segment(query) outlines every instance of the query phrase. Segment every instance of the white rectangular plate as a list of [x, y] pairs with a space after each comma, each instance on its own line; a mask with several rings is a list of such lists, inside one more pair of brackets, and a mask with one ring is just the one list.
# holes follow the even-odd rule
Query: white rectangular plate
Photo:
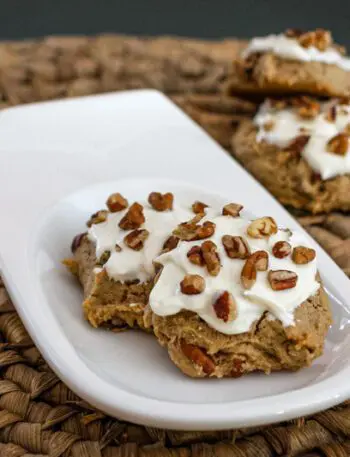
[[154, 91], [136, 91], [24, 106], [2, 111], [0, 115], [0, 207], [3, 215], [0, 226], [1, 270], [17, 309], [33, 339], [48, 362], [56, 372], [77, 394], [109, 414], [146, 425], [182, 429], [220, 429], [269, 423], [313, 412], [333, 405], [347, 398], [350, 393], [349, 381], [350, 369], [346, 345], [349, 336], [350, 284], [347, 278], [321, 248], [317, 247], [320, 270], [332, 300], [334, 324], [328, 336], [325, 354], [309, 368], [296, 373], [280, 373], [269, 376], [253, 375], [238, 379], [212, 380], [193, 380], [185, 377], [170, 363], [165, 352], [152, 336], [136, 332], [117, 334], [91, 329], [81, 315], [81, 290], [60, 264], [62, 258], [69, 256], [69, 247], [72, 237], [83, 230], [84, 224], [90, 214], [102, 206], [107, 195], [113, 191], [125, 192], [129, 199], [144, 198], [147, 192], [157, 190], [198, 192], [195, 188], [204, 188], [241, 203], [257, 216], [272, 215], [280, 225], [302, 230], [284, 208], [194, 123], [165, 97]]

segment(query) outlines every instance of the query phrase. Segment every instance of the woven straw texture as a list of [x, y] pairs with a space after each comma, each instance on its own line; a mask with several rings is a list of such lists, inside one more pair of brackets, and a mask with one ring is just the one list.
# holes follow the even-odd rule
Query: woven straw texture
[[[266, 427], [219, 432], [177, 432], [144, 427], [112, 419], [95, 410], [70, 391], [51, 371], [32, 342], [18, 316], [0, 279], [0, 457], [214, 457], [272, 457], [276, 456], [335, 457], [350, 457], [350, 402], [310, 417]], [[232, 61], [244, 43], [233, 40], [218, 42], [205, 42], [172, 38], [143, 39], [109, 35], [92, 38], [78, 37], [52, 37], [32, 42], [0, 43], [0, 107], [41, 100], [91, 94], [114, 90], [149, 87], [164, 91], [227, 149], [238, 121], [244, 116], [252, 115], [256, 107], [248, 102], [236, 99], [227, 99], [218, 93]], [[310, 216], [306, 214], [294, 214], [308, 231], [329, 253], [350, 277], [350, 217], [343, 214], [331, 214], [327, 216]]]

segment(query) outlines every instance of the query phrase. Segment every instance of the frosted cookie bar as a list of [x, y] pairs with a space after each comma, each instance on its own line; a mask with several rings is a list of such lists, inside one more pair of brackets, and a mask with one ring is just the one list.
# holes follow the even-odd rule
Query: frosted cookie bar
[[314, 359], [322, 354], [325, 338], [331, 319], [328, 301], [317, 273], [316, 253], [308, 244], [302, 235], [278, 227], [273, 217], [265, 217], [251, 221], [239, 216], [239, 205], [227, 205], [222, 214], [212, 218], [205, 217], [200, 221], [180, 225], [173, 233], [183, 240], [172, 250], [162, 254], [154, 260], [161, 266], [158, 278], [150, 294], [149, 305], [145, 312], [145, 325], [152, 329], [160, 344], [166, 348], [172, 361], [185, 374], [192, 377], [237, 377], [253, 371], [271, 372], [281, 370], [296, 370], [309, 365]]
[[226, 91], [231, 95], [248, 95], [259, 97], [271, 96], [280, 94], [284, 95], [296, 93], [305, 93], [324, 96], [350, 96], [350, 58], [345, 56], [345, 49], [334, 43], [330, 32], [322, 29], [306, 32], [290, 29], [283, 34], [266, 36], [252, 39], [238, 60], [234, 62], [234, 67], [226, 85]]
[[350, 211], [350, 153], [349, 149], [350, 127], [350, 107], [348, 99], [334, 99], [324, 102], [304, 96], [278, 100], [267, 100], [260, 108], [254, 119], [243, 121], [232, 140], [232, 152], [252, 174], [280, 200], [283, 204], [315, 213], [337, 210]]
[[78, 278], [84, 288], [84, 298], [83, 307], [85, 316], [92, 326], [97, 327], [101, 326], [110, 328], [116, 331], [131, 327], [144, 328], [143, 315], [156, 272], [153, 260], [162, 250], [166, 250], [178, 242], [177, 238], [171, 235], [172, 230], [182, 221], [194, 214], [188, 209], [177, 206], [171, 193], [151, 192], [147, 202], [135, 202], [130, 205], [120, 193], [111, 194], [106, 203], [108, 209], [99, 211], [93, 215], [88, 222], [88, 231], [75, 237], [72, 244], [73, 258], [63, 261]]

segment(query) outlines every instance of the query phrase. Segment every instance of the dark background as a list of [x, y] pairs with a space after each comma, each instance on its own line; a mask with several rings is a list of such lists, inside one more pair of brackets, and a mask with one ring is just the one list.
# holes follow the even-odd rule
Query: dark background
[[110, 32], [145, 35], [155, 35], [166, 34], [212, 38], [217, 38], [229, 36], [246, 37], [281, 31], [288, 27], [295, 27], [305, 29], [320, 27], [332, 30], [336, 40], [342, 44], [350, 46], [350, 0], [323, 0], [318, 1], [306, 0], [241, 0], [131, 0], [127, 1], [95, 0], [0, 0], [0, 39], [19, 39], [54, 34], [96, 34], [104, 32]]

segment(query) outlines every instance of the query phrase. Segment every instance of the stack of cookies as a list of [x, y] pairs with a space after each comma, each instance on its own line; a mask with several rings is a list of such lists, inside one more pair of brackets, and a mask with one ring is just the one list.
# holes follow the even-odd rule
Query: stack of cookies
[[235, 62], [232, 74], [225, 85], [225, 92], [230, 96], [239, 96], [261, 103], [254, 118], [245, 120], [241, 123], [232, 140], [233, 153], [251, 173], [285, 205], [314, 213], [350, 210], [350, 154], [349, 150], [350, 124], [350, 58], [346, 57], [344, 48], [334, 43], [330, 32], [319, 29], [307, 33], [297, 30], [288, 30], [283, 34], [252, 39], [239, 59]]
[[167, 351], [172, 362], [185, 374], [192, 377], [237, 377], [253, 371], [269, 372], [283, 370], [297, 370], [308, 365], [322, 353], [326, 334], [331, 321], [329, 303], [318, 274], [316, 253], [301, 234], [279, 227], [271, 216], [250, 220], [240, 215], [243, 207], [236, 203], [228, 203], [218, 207], [201, 201], [184, 201], [170, 193], [151, 192], [145, 201], [130, 203], [119, 193], [112, 194], [106, 201], [107, 207], [92, 215], [87, 223], [88, 231], [73, 238], [72, 257], [63, 262], [78, 279], [84, 290], [83, 308], [85, 317], [93, 327], [100, 327], [117, 332], [131, 328], [150, 332]]

